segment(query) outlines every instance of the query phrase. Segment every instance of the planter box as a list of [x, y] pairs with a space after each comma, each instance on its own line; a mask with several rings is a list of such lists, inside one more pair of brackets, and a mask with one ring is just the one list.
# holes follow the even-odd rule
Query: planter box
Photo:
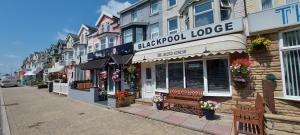
[[108, 97], [107, 100], [107, 104], [109, 108], [117, 108], [129, 106], [129, 105], [134, 103], [135, 101], [135, 96], [131, 95], [130, 96], [122, 97]]

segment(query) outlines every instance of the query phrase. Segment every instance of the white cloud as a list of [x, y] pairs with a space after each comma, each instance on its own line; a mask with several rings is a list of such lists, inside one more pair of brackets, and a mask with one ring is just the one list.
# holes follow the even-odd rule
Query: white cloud
[[115, 15], [117, 15], [117, 11], [118, 12], [130, 6], [131, 4], [131, 3], [127, 1], [123, 2], [121, 2], [114, 0], [109, 0], [107, 4], [105, 5], [101, 5], [99, 9], [98, 8], [97, 13], [100, 13], [104, 11], [105, 12]]
[[11, 58], [17, 58], [18, 56], [13, 54], [9, 54], [7, 55], [6, 56], [6, 57]]
[[69, 33], [75, 33], [75, 34], [77, 33], [73, 30], [71, 30], [67, 28], [63, 28], [63, 30], [59, 32], [56, 33], [56, 35], [55, 39], [58, 40], [60, 39], [65, 40], [66, 39], [66, 35]]

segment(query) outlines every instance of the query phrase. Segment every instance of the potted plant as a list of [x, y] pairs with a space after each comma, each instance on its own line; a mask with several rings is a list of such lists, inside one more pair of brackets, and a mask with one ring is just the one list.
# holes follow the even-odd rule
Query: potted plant
[[131, 105], [129, 104], [131, 103], [129, 98], [127, 97], [129, 97], [128, 92], [129, 91], [123, 90], [122, 90], [118, 92], [114, 95], [112, 95], [116, 97], [116, 106], [117, 108], [119, 107], [123, 107]]
[[230, 67], [231, 68], [231, 72], [233, 77], [233, 81], [237, 84], [246, 84], [247, 80], [248, 77], [251, 71], [252, 62], [250, 60], [246, 59], [236, 59], [232, 64]]
[[255, 39], [250, 42], [249, 51], [252, 52], [261, 50], [262, 51], [266, 51], [266, 49], [270, 46], [271, 40], [268, 39], [263, 37], [259, 37]]
[[103, 90], [100, 90], [99, 93], [99, 99], [100, 101], [104, 101], [107, 100], [107, 91]]
[[163, 101], [162, 103], [163, 99], [160, 95], [155, 95], [152, 100], [153, 100], [154, 104], [155, 103], [158, 110], [162, 110], [163, 108]]
[[121, 80], [120, 76], [119, 73], [120, 75], [120, 70], [118, 69], [116, 69], [114, 73], [113, 71], [112, 80], [115, 82], [120, 82]]
[[202, 109], [205, 116], [207, 120], [213, 120], [214, 118], [215, 111], [218, 107], [219, 105], [220, 104], [215, 101], [208, 100], [208, 101], [203, 102], [202, 100], [200, 103], [200, 108]]

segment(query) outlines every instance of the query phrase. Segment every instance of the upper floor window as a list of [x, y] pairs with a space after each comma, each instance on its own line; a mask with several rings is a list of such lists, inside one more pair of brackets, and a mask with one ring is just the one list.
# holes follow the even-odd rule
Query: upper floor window
[[104, 50], [106, 47], [106, 38], [102, 38], [104, 39], [101, 39], [101, 50]]
[[212, 2], [211, 0], [208, 0], [204, 2], [199, 4], [194, 7], [194, 13], [195, 27], [203, 26], [205, 25], [214, 23], [213, 15]]
[[155, 14], [158, 13], [158, 2], [154, 2], [156, 3], [151, 3], [150, 9], [151, 13], [151, 14]]
[[289, 98], [298, 99], [300, 99], [300, 50], [300, 29], [282, 33], [282, 39], [283, 43], [280, 48], [282, 63], [281, 62], [283, 72], [284, 88], [284, 95]]
[[80, 48], [82, 47], [78, 48], [79, 50], [79, 55], [82, 56], [84, 55], [84, 48]]
[[154, 39], [159, 37], [159, 24], [157, 23], [153, 24], [151, 26], [151, 39]]
[[169, 9], [170, 7], [174, 7], [176, 4], [176, 0], [168, 0], [168, 5]]
[[261, 0], [262, 10], [268, 9], [273, 7], [273, 5], [272, 0]]
[[227, 20], [230, 19], [231, 13], [231, 5], [229, 0], [221, 0], [220, 3], [221, 21]]
[[144, 37], [143, 28], [136, 28], [136, 42], [140, 42], [144, 40]]
[[107, 32], [111, 32], [110, 31], [111, 26], [109, 22], [107, 22]]
[[292, 4], [290, 3], [300, 2], [300, 0], [286, 0], [286, 4]]
[[190, 22], [189, 15], [188, 11], [185, 15], [185, 24], [186, 30], [189, 30], [190, 28]]
[[95, 45], [96, 50], [101, 50], [100, 45], [101, 44], [97, 43]]
[[137, 11], [133, 11], [131, 15], [132, 22], [136, 22], [137, 20]]
[[114, 37], [110, 37], [109, 40], [109, 45], [108, 43], [110, 49], [112, 47], [115, 45], [115, 38]]
[[125, 35], [123, 35], [124, 41], [124, 43], [127, 43], [132, 42], [132, 37], [133, 33], [132, 35], [132, 29], [127, 29], [129, 30], [125, 30], [123, 34]]
[[92, 51], [92, 46], [88, 46], [88, 53], [91, 53]]
[[169, 34], [173, 34], [178, 32], [179, 31], [178, 26], [178, 19], [179, 18], [175, 17], [168, 20], [168, 30]]
[[73, 51], [69, 52], [69, 59], [72, 59], [73, 57], [73, 52], [71, 52]]
[[105, 30], [103, 23], [101, 26], [101, 32], [104, 32], [104, 28]]

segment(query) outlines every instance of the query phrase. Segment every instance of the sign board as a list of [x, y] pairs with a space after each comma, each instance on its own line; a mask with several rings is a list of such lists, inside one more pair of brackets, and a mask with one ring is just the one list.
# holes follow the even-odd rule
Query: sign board
[[242, 18], [238, 18], [238, 19], [227, 20], [217, 24], [212, 24], [200, 27], [194, 28], [194, 29], [174, 34], [164, 36], [160, 38], [150, 40], [142, 42], [135, 43], [134, 46], [134, 50], [136, 51], [140, 51], [149, 49], [154, 48], [171, 45], [190, 41], [202, 39], [216, 36], [228, 34], [243, 31], [244, 27], [243, 26], [243, 22]]
[[290, 4], [275, 8], [251, 14], [248, 16], [249, 28], [250, 33], [253, 32], [257, 32], [267, 30], [295, 25], [300, 23], [300, 3], [292, 3], [294, 4]]

